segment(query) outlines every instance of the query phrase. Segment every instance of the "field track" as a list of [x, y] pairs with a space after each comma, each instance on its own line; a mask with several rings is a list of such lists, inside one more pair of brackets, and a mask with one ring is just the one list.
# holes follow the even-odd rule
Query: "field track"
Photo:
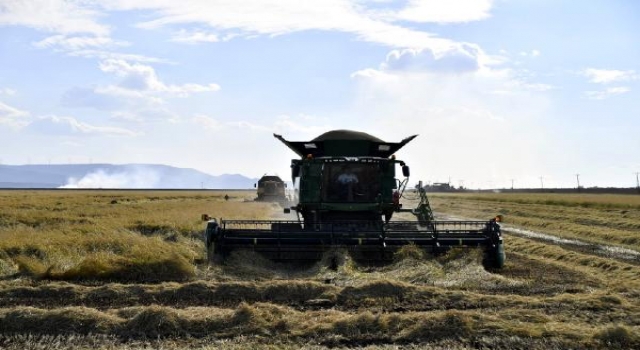
[[[280, 216], [277, 205], [247, 202], [253, 193], [233, 193], [231, 201], [223, 201], [224, 193], [96, 192], [63, 191], [50, 193], [0, 192], [3, 209], [0, 215], [0, 348], [151, 348], [309, 348], [314, 349], [363, 347], [371, 349], [419, 348], [432, 349], [511, 348], [529, 349], [640, 348], [640, 264], [633, 256], [607, 255], [597, 247], [610, 246], [628, 252], [640, 251], [640, 199], [558, 197], [481, 195], [433, 195], [431, 202], [437, 215], [486, 219], [502, 213], [513, 231], [506, 230], [507, 266], [501, 271], [484, 271], [477, 251], [455, 251], [438, 258], [420, 256], [420, 252], [407, 248], [392, 265], [374, 267], [357, 265], [342, 251], [331, 252], [344, 262], [334, 271], [323, 260], [311, 266], [297, 267], [269, 262], [250, 252], [239, 252], [225, 265], [202, 264], [201, 212], [229, 218], [266, 218]], [[530, 236], [517, 229], [558, 237], [558, 240]]]
[[[549, 234], [513, 227], [503, 223], [500, 230], [506, 235], [530, 239], [537, 242], [562, 246], [564, 249], [594, 255], [600, 257], [604, 257], [630, 263], [636, 265], [640, 265], [640, 251], [613, 245], [607, 245], [590, 243], [574, 239], [568, 239]], [[435, 219], [444, 220], [480, 220], [476, 218], [464, 218], [446, 215], [440, 215]]]

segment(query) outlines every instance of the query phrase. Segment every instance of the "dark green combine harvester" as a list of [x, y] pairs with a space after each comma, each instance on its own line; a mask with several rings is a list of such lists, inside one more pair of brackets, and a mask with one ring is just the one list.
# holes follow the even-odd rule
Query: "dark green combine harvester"
[[[253, 250], [277, 261], [311, 261], [320, 260], [325, 252], [337, 248], [346, 249], [355, 260], [379, 262], [392, 260], [394, 252], [403, 246], [411, 244], [434, 254], [442, 253], [453, 247], [478, 247], [484, 250], [484, 265], [489, 268], [501, 268], [504, 264], [505, 256], [499, 223], [494, 219], [487, 221], [435, 221], [425, 191], [419, 186], [420, 202], [416, 209], [403, 209], [400, 201], [409, 178], [409, 167], [402, 161], [395, 158], [394, 154], [418, 135], [411, 136], [398, 143], [385, 142], [366, 133], [344, 130], [338, 130], [325, 133], [310, 141], [288, 141], [279, 135], [273, 135], [301, 157], [291, 161], [292, 176], [294, 184], [299, 180], [299, 202], [294, 207], [284, 209], [287, 214], [294, 209], [299, 220], [217, 220], [203, 214], [203, 219], [208, 220], [204, 236], [210, 261], [221, 261], [233, 250]], [[417, 216], [415, 221], [400, 221], [392, 220], [393, 213], [409, 212]], [[402, 169], [403, 180], [396, 179], [396, 164]]]
[[270, 202], [287, 203], [287, 198], [285, 192], [286, 185], [283, 180], [279, 177], [275, 175], [266, 175], [262, 176], [254, 186], [256, 187], [257, 191], [257, 196], [254, 200], [259, 201]]

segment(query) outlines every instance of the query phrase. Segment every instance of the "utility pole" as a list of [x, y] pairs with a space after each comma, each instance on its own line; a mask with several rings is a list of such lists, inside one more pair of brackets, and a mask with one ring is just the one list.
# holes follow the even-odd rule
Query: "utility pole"
[[580, 185], [579, 178], [580, 174], [574, 174], [576, 175], [577, 183], [577, 191], [580, 192], [580, 188], [581, 190]]
[[514, 189], [514, 179], [511, 179], [511, 191], [515, 190]]
[[544, 189], [543, 178], [542, 176], [539, 177], [541, 183], [541, 187], [542, 191]]
[[636, 187], [639, 194], [640, 192], [640, 183], [639, 176], [640, 172], [635, 172], [637, 185]]

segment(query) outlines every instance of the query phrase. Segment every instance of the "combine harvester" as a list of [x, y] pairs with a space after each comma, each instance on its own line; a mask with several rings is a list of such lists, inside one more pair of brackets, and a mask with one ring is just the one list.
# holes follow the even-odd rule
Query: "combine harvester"
[[[400, 200], [409, 179], [409, 168], [402, 160], [397, 160], [394, 154], [418, 135], [408, 137], [398, 143], [385, 142], [369, 134], [346, 130], [338, 130], [325, 133], [310, 141], [288, 141], [279, 135], [273, 135], [301, 157], [291, 161], [293, 184], [299, 179], [299, 202], [294, 206], [284, 209], [285, 213], [296, 212], [298, 220], [216, 220], [204, 214], [202, 219], [207, 221], [205, 239], [209, 261], [220, 262], [234, 250], [253, 250], [275, 261], [318, 261], [328, 251], [334, 249], [346, 249], [354, 260], [372, 262], [391, 261], [395, 251], [406, 245], [414, 245], [433, 254], [442, 253], [453, 247], [476, 247], [484, 250], [483, 264], [487, 268], [501, 268], [506, 262], [498, 217], [487, 221], [435, 221], [425, 192], [420, 185], [419, 191], [421, 201], [415, 209], [403, 209]], [[396, 212], [408, 212], [415, 215], [415, 221], [396, 221], [391, 218]], [[404, 180], [396, 180], [396, 165], [400, 166]]]
[[286, 185], [282, 179], [278, 176], [274, 175], [266, 175], [262, 176], [254, 186], [257, 188], [257, 196], [254, 201], [271, 202], [276, 202], [285, 205], [288, 201], [285, 192]]

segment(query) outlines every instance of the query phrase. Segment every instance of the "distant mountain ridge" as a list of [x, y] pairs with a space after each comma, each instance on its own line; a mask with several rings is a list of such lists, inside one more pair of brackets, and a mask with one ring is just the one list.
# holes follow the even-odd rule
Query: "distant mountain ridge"
[[57, 164], [41, 165], [0, 165], [0, 188], [135, 188], [164, 189], [197, 189], [202, 188], [225, 189], [250, 189], [258, 180], [238, 174], [226, 174], [215, 176], [194, 169], [155, 164], [125, 164], [121, 165], [109, 164]]

